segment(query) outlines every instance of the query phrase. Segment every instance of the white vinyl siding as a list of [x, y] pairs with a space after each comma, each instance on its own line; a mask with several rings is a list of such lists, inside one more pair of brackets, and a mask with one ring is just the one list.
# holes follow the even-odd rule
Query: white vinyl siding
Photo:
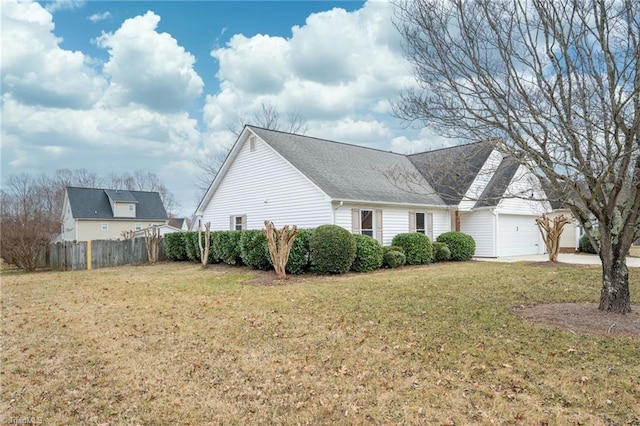
[[547, 202], [538, 201], [543, 198], [545, 194], [541, 193], [538, 179], [526, 170], [525, 166], [521, 166], [515, 174], [505, 193], [505, 197], [499, 202], [497, 207], [500, 214], [515, 214], [540, 216], [551, 209]]
[[496, 227], [494, 215], [490, 209], [484, 209], [472, 212], [461, 212], [460, 219], [460, 231], [471, 236], [474, 240], [476, 244], [475, 256], [480, 257], [496, 257], [495, 238]]
[[237, 155], [218, 187], [203, 213], [202, 223], [211, 222], [211, 230], [229, 230], [229, 217], [241, 213], [247, 217], [246, 229], [263, 229], [265, 220], [272, 221], [276, 226], [295, 225], [299, 228], [312, 228], [324, 224], [333, 223], [333, 213], [329, 197], [310, 181], [300, 172], [260, 139], [256, 138], [254, 151], [248, 142], [241, 146]]
[[[405, 208], [394, 206], [389, 206], [378, 207], [371, 205], [366, 205], [358, 206], [345, 204], [335, 210], [335, 224], [340, 226], [354, 233], [352, 224], [353, 218], [352, 213], [354, 209], [361, 210], [359, 209], [381, 210], [382, 216], [382, 245], [387, 246], [391, 245], [392, 240], [397, 234], [409, 232], [409, 211], [414, 209]], [[442, 233], [450, 231], [450, 213], [446, 210], [429, 210], [428, 212], [433, 214], [433, 227], [434, 239]]]

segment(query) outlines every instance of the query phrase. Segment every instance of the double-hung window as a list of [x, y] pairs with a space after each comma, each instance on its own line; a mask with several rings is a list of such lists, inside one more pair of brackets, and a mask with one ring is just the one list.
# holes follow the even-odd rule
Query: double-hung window
[[352, 211], [352, 232], [355, 234], [360, 234], [369, 236], [375, 239], [382, 244], [383, 240], [383, 228], [382, 230], [383, 213], [382, 209], [364, 209], [354, 208]]
[[369, 236], [373, 238], [374, 236], [374, 214], [373, 210], [360, 210], [361, 234]]
[[418, 233], [425, 234], [426, 236], [426, 214], [422, 212], [417, 212], [415, 222], [416, 220], [416, 230], [414, 230]]
[[234, 215], [230, 216], [230, 230], [245, 230], [246, 228], [246, 215]]
[[421, 233], [427, 236], [433, 241], [433, 213], [423, 212], [409, 211], [409, 232], [414, 232]]

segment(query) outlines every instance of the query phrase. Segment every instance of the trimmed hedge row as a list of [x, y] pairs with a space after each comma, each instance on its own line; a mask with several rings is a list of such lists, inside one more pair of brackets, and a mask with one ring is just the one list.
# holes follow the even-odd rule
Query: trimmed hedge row
[[[367, 272], [382, 268], [396, 268], [405, 264], [416, 265], [453, 260], [469, 260], [475, 251], [475, 243], [472, 237], [458, 232], [451, 232], [440, 235], [433, 244], [426, 235], [418, 233], [406, 233], [395, 236], [390, 247], [383, 247], [374, 239], [366, 235], [353, 234], [341, 227], [334, 225], [323, 225], [315, 229], [298, 229], [285, 270], [291, 274], [300, 274], [311, 271], [323, 274], [340, 274], [350, 271]], [[256, 269], [267, 270], [273, 268], [266, 238], [260, 229], [245, 231], [215, 231], [210, 234], [211, 240], [208, 263], [226, 263], [232, 265], [246, 265]], [[200, 262], [200, 252], [197, 232], [167, 234], [164, 239], [165, 249], [169, 260]]]

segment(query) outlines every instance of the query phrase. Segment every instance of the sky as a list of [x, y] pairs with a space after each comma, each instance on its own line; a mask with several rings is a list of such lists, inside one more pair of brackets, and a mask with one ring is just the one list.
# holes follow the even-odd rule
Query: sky
[[401, 38], [392, 24], [393, 6], [385, 1], [82, 1], [61, 0], [41, 2], [2, 0], [0, 29], [2, 106], [1, 115], [1, 181], [14, 174], [52, 174], [58, 169], [86, 169], [101, 176], [142, 171], [155, 173], [173, 194], [180, 205], [177, 215], [192, 215], [202, 195], [196, 184], [200, 171], [194, 161], [227, 151], [237, 137], [228, 129], [237, 127], [238, 116], [250, 117], [265, 104], [275, 106], [282, 116], [296, 112], [306, 120], [306, 135], [402, 153], [419, 152], [452, 144], [427, 130], [411, 127], [391, 115], [390, 103], [415, 82], [410, 67], [402, 53]]

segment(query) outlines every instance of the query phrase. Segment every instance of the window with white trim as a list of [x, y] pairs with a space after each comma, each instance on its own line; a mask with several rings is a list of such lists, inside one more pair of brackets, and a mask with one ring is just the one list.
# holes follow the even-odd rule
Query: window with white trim
[[101, 230], [103, 231], [107, 231], [108, 229], [108, 223], [102, 223], [101, 226]]
[[426, 234], [426, 214], [422, 212], [416, 212], [416, 230], [415, 230], [417, 233]]
[[427, 236], [433, 241], [433, 214], [428, 212], [423, 212], [409, 211], [409, 232], [414, 232], [421, 233]]
[[235, 215], [230, 217], [230, 229], [233, 230], [245, 230], [246, 228], [246, 215]]
[[361, 225], [360, 230], [362, 235], [366, 235], [374, 238], [374, 214], [373, 210], [361, 210], [360, 213]]
[[140, 223], [136, 223], [135, 226], [135, 231], [139, 231], [142, 230], [142, 224]]

